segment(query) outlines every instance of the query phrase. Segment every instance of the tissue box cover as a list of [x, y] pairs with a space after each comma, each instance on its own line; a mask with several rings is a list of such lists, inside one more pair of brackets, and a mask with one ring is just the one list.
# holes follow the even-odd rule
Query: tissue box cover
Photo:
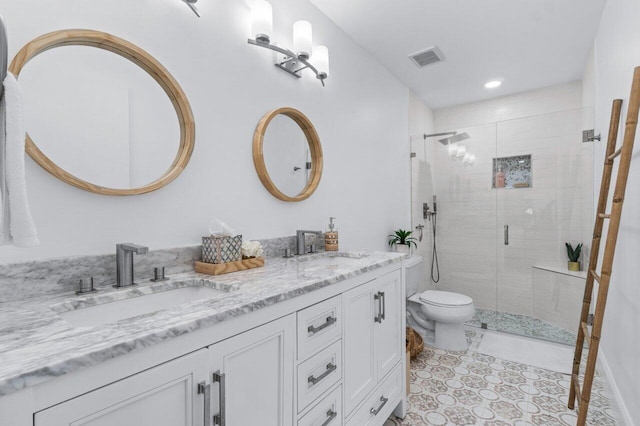
[[202, 256], [203, 262], [216, 264], [237, 261], [242, 259], [241, 255], [242, 235], [237, 235], [232, 237], [228, 236], [208, 236], [202, 237]]

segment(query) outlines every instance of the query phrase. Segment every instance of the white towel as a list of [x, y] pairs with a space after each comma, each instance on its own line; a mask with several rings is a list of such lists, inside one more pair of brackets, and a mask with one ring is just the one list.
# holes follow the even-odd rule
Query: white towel
[[32, 247], [38, 245], [39, 241], [30, 210], [27, 197], [25, 175], [25, 138], [26, 134], [23, 119], [23, 100], [22, 91], [17, 81], [13, 75], [8, 73], [4, 81], [4, 91], [3, 102], [5, 118], [6, 134], [4, 150], [4, 167], [0, 167], [0, 172], [4, 168], [6, 193], [3, 199], [3, 207], [2, 225], [0, 229], [0, 242], [6, 244], [11, 243], [18, 247]]

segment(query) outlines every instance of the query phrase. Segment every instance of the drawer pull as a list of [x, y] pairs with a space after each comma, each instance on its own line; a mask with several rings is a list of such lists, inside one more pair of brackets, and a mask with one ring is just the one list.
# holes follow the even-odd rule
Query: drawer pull
[[332, 316], [330, 316], [326, 318], [326, 322], [321, 325], [317, 327], [312, 325], [308, 327], [308, 332], [312, 334], [314, 334], [336, 323], [338, 319]]
[[386, 404], [388, 402], [388, 398], [386, 398], [383, 396], [382, 395], [380, 399], [381, 403], [380, 405], [376, 410], [375, 408], [371, 408], [370, 413], [374, 415], [377, 415], [382, 409]]
[[333, 372], [337, 370], [337, 368], [336, 364], [330, 362], [326, 367], [326, 371], [324, 372], [318, 377], [317, 378], [312, 375], [308, 378], [308, 383], [315, 385], [326, 377]]
[[325, 421], [321, 426], [326, 426], [330, 424], [337, 416], [337, 412], [331, 409], [329, 409], [326, 414], [327, 418]]

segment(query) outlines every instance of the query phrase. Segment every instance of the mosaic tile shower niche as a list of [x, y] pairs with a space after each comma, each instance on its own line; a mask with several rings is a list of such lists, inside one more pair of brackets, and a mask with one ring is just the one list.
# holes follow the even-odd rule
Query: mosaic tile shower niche
[[492, 188], [496, 189], [501, 188], [509, 189], [514, 188], [528, 188], [532, 187], [532, 164], [531, 155], [522, 155], [518, 156], [495, 158], [493, 160]]

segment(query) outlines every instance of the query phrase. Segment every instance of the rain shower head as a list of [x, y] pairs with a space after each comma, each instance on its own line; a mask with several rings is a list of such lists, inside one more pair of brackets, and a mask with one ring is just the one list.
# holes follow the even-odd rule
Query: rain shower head
[[459, 134], [456, 132], [451, 136], [447, 138], [441, 139], [438, 141], [444, 145], [447, 145], [459, 142], [470, 138], [470, 137], [467, 132], [464, 132]]
[[450, 132], [437, 133], [427, 134], [423, 134], [423, 139], [429, 138], [431, 137], [450, 136], [456, 135], [457, 133], [456, 131], [452, 131]]

